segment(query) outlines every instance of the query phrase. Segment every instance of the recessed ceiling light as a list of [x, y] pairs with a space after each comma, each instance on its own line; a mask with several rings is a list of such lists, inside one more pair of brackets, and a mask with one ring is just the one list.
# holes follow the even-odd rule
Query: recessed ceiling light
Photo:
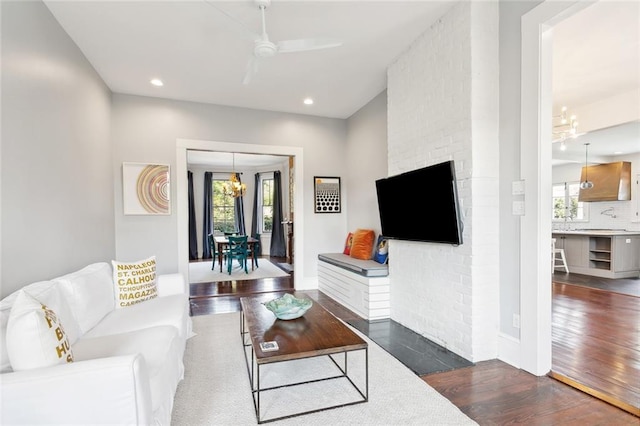
[[157, 78], [153, 78], [155, 79], [151, 79], [150, 82], [151, 84], [158, 87], [162, 87], [163, 85], [163, 81]]
[[621, 151], [616, 151], [615, 150], [614, 155], [619, 155], [624, 153]]
[[306, 105], [312, 105], [314, 102], [312, 98], [305, 98], [303, 102]]

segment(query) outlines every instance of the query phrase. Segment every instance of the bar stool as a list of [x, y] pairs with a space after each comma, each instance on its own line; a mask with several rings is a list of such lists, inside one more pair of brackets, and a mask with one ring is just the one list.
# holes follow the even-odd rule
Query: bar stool
[[[555, 247], [556, 239], [552, 237], [552, 273], [559, 267], [564, 268], [565, 272], [569, 274], [569, 271], [566, 260], [564, 249], [559, 249]], [[560, 257], [557, 257], [559, 253]]]

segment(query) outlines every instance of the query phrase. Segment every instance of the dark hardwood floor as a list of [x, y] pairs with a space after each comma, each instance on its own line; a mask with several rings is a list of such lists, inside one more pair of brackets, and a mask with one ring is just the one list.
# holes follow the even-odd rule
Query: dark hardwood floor
[[611, 292], [640, 297], [640, 278], [622, 278], [616, 279], [597, 277], [573, 273], [565, 273], [564, 271], [556, 270], [553, 275], [553, 282], [578, 285], [595, 289], [605, 290]]
[[[478, 363], [472, 366], [439, 373], [419, 376], [426, 382], [481, 425], [501, 425], [516, 424], [539, 425], [640, 425], [640, 419], [632, 414], [550, 377], [538, 377], [497, 360], [492, 360]], [[253, 295], [267, 301], [293, 290], [293, 280], [290, 276], [272, 279], [195, 284], [191, 285], [191, 312], [193, 316], [240, 311], [238, 298]], [[319, 291], [308, 291], [303, 293], [346, 322], [361, 320], [358, 316]], [[270, 258], [273, 263], [284, 262], [281, 258]]]
[[[568, 273], [569, 277], [562, 277], [563, 282], [553, 281], [552, 327], [552, 376], [607, 401], [640, 417], [640, 298], [622, 293], [603, 290], [596, 286], [583, 286], [584, 276]], [[578, 285], [570, 283], [572, 275]], [[636, 285], [640, 285], [640, 280], [636, 280]]]

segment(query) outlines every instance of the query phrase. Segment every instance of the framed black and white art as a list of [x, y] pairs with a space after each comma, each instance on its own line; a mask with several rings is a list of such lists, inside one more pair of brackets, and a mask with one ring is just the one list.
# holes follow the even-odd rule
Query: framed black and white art
[[340, 177], [332, 177], [314, 176], [314, 213], [341, 213], [341, 194]]

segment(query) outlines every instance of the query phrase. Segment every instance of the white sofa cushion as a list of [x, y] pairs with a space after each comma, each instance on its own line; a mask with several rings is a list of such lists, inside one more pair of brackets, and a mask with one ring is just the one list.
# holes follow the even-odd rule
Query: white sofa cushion
[[170, 326], [158, 326], [136, 331], [91, 338], [85, 337], [80, 338], [72, 348], [77, 362], [88, 360], [141, 353], [145, 360], [150, 381], [151, 399], [151, 405], [154, 412], [169, 401], [170, 408], [177, 385], [184, 373], [181, 344], [176, 327]]
[[31, 296], [22, 289], [17, 296], [9, 316], [6, 334], [6, 344], [11, 365], [14, 371], [34, 369], [70, 362], [74, 360], [69, 341], [60, 320], [54, 311]]
[[174, 326], [182, 339], [186, 340], [188, 331], [187, 328], [189, 321], [189, 309], [187, 296], [182, 294], [155, 298], [151, 300], [122, 309], [113, 310], [108, 314], [92, 329], [84, 335], [88, 338], [133, 331], [155, 326], [167, 325]]
[[52, 367], [3, 374], [0, 383], [2, 406], [0, 413], [0, 425], [61, 425], [72, 426], [89, 425], [93, 426], [136, 425], [169, 425], [170, 422], [156, 422], [151, 407], [151, 395], [146, 365], [142, 354], [124, 356], [69, 363]]
[[60, 285], [60, 290], [68, 302], [79, 326], [81, 333], [85, 333], [95, 326], [105, 315], [114, 309], [115, 303], [111, 268], [108, 263], [102, 262], [89, 265], [77, 271], [52, 280]]
[[116, 304], [115, 305], [116, 309], [128, 307], [157, 297], [158, 293], [156, 283], [156, 259], [154, 255], [150, 257], [136, 262], [126, 262], [112, 261], [113, 271], [113, 280]]

